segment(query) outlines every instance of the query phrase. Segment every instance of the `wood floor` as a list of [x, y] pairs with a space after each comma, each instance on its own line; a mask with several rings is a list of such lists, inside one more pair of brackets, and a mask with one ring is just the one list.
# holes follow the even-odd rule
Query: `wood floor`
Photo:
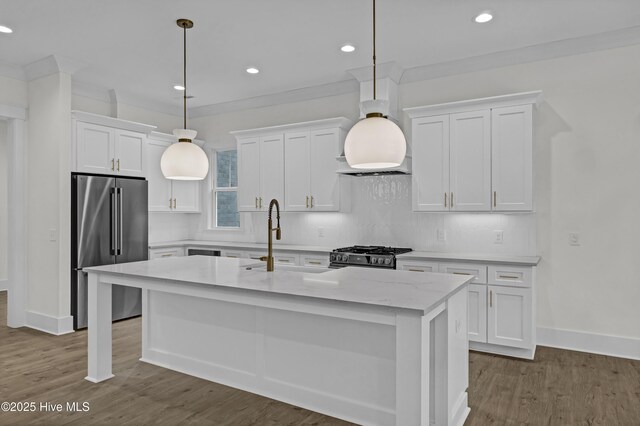
[[[29, 329], [9, 329], [6, 325], [6, 292], [0, 292], [0, 401], [65, 403], [76, 401], [90, 403], [90, 411], [71, 413], [40, 412], [30, 413], [0, 413], [0, 425], [147, 425], [344, 425], [348, 423], [266, 398], [140, 362], [140, 320], [136, 319], [115, 323], [113, 331], [114, 378], [98, 385], [83, 380], [86, 373], [86, 332], [79, 332], [57, 337]], [[539, 347], [534, 362], [530, 362], [471, 352], [469, 395], [471, 413], [465, 425], [640, 425], [640, 362], [568, 351]]]

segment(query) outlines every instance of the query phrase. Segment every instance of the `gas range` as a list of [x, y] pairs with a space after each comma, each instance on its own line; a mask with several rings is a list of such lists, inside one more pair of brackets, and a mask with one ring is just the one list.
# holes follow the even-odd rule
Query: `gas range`
[[349, 266], [359, 266], [392, 269], [396, 269], [396, 255], [413, 251], [409, 248], [399, 248], [379, 246], [352, 246], [333, 250], [330, 256], [330, 268], [339, 268]]

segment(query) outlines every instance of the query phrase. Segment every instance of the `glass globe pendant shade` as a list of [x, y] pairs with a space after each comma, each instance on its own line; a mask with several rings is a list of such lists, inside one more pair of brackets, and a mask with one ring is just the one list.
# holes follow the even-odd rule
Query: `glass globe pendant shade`
[[346, 159], [350, 167], [357, 169], [382, 169], [400, 166], [404, 160], [406, 152], [406, 140], [400, 128], [393, 122], [383, 117], [379, 114], [368, 114], [366, 118], [360, 121], [353, 126], [347, 135], [344, 148]]
[[[182, 141], [171, 145], [166, 149], [161, 158], [161, 169], [163, 174], [167, 179], [178, 180], [201, 180], [206, 177], [209, 169], [209, 161], [207, 156], [203, 149], [190, 141], [184, 141], [184, 137]], [[195, 138], [195, 131], [187, 130], [192, 133]]]

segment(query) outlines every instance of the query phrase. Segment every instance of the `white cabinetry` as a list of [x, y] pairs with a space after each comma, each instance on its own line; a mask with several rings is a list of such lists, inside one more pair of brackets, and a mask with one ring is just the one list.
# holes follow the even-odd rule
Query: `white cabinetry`
[[492, 110], [492, 164], [493, 210], [505, 211], [533, 210], [533, 199], [532, 192], [533, 188], [532, 135], [532, 105], [520, 105], [512, 107], [496, 108]]
[[185, 255], [184, 247], [166, 247], [168, 248], [149, 249], [149, 258], [150, 260], [162, 258], [173, 257], [180, 257]]
[[155, 127], [88, 113], [74, 111], [72, 115], [73, 141], [72, 155], [73, 171], [85, 173], [117, 175], [136, 177], [146, 177], [146, 163], [147, 134], [152, 131]]
[[160, 162], [163, 152], [173, 143], [177, 143], [172, 135], [152, 132], [147, 141], [147, 170], [149, 202], [149, 211], [162, 212], [169, 212], [173, 211], [186, 213], [191, 212], [195, 213], [200, 212], [200, 181], [179, 181], [166, 179], [162, 173], [160, 166]]
[[437, 272], [464, 275], [474, 275], [474, 280], [468, 285], [468, 336], [472, 349], [482, 351], [532, 359], [536, 348], [535, 329], [535, 300], [533, 294], [533, 285], [535, 268], [530, 266], [488, 265], [473, 262], [465, 263], [446, 261], [438, 262], [426, 260], [413, 260], [397, 259], [397, 269], [419, 272]]
[[271, 199], [275, 198], [282, 202], [284, 194], [284, 135], [273, 135], [238, 139], [238, 211], [255, 211], [266, 210]]
[[411, 144], [412, 152], [412, 195], [414, 211], [529, 211], [533, 209], [532, 149], [533, 131], [533, 106], [540, 101], [541, 92], [529, 92], [453, 103], [404, 109], [412, 122]]
[[259, 211], [266, 210], [271, 199], [277, 198], [283, 211], [339, 211], [345, 207], [340, 205], [345, 193], [340, 176], [336, 172], [338, 165], [337, 157], [341, 154], [347, 129], [352, 125], [346, 118], [331, 119], [242, 131], [231, 132], [237, 138], [238, 154], [238, 210], [243, 211]]

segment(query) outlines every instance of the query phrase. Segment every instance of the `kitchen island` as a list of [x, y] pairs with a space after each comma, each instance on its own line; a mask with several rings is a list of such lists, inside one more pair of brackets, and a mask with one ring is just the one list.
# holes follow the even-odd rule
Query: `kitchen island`
[[267, 272], [253, 260], [191, 256], [88, 268], [88, 380], [96, 383], [112, 378], [111, 289], [112, 284], [142, 288], [143, 294], [142, 361], [259, 394], [305, 408], [361, 424], [382, 425], [462, 425], [469, 411], [466, 390], [468, 383], [467, 286], [472, 277], [431, 273], [415, 274], [411, 272], [350, 267], [313, 273], [307, 268], [290, 268]]

